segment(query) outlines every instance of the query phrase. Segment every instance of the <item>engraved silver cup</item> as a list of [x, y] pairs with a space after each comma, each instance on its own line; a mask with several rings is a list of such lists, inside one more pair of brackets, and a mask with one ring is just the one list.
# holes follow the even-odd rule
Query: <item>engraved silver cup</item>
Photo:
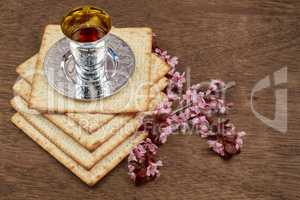
[[[103, 10], [99, 8], [88, 6], [83, 6], [85, 7], [78, 8], [71, 11], [63, 18], [61, 25], [62, 31], [69, 40], [70, 52], [73, 57], [75, 62], [76, 82], [82, 85], [87, 85], [92, 83], [97, 82], [97, 83], [106, 81], [107, 79], [105, 75], [106, 66], [107, 42], [107, 37], [109, 32], [111, 28], [111, 20], [109, 15]], [[64, 71], [67, 73], [67, 70]]]
[[127, 43], [117, 36], [111, 33], [111, 18], [103, 9], [90, 6], [85, 6], [71, 10], [65, 15], [61, 23], [61, 27], [62, 31], [66, 37], [61, 39], [54, 44], [48, 51], [44, 61], [44, 71], [48, 81], [49, 85], [53, 87], [56, 91], [65, 96], [79, 100], [96, 100], [110, 96], [118, 92], [127, 84], [135, 69], [135, 59], [133, 51]]

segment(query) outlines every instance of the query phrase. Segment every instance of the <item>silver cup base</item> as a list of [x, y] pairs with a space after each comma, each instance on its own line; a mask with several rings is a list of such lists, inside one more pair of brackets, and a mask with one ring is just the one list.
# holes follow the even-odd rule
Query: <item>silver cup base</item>
[[86, 81], [81, 80], [76, 73], [74, 59], [70, 52], [68, 40], [64, 38], [55, 43], [48, 51], [44, 61], [44, 71], [48, 81], [48, 84], [59, 93], [67, 97], [79, 100], [95, 100], [104, 98], [113, 95], [119, 91], [127, 84], [135, 69], [135, 60], [134, 55], [130, 47], [122, 40], [115, 35], [109, 34], [107, 41], [107, 53], [105, 56], [105, 61], [100, 68], [104, 69], [104, 73], [94, 81], [94, 79]]

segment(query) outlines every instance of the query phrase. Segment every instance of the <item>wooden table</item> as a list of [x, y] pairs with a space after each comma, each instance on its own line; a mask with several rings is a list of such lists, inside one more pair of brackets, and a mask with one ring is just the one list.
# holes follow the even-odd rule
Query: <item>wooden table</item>
[[[224, 1], [186, 0], [158, 0], [152, 1], [96, 0], [92, 1], [76, 0], [61, 1], [57, 0], [25, 0], [0, 0], [0, 109], [0, 196], [0, 200], [17, 199], [27, 200], [36, 199], [86, 199], [210, 199], [236, 199], [300, 199], [300, 115], [299, 111], [300, 93], [299, 87], [300, 71], [300, 2], [296, 0], [277, 1], [265, 0], [232, 0]], [[9, 120], [14, 111], [9, 104], [9, 100], [13, 96], [11, 88], [17, 77], [15, 67], [38, 51], [44, 26], [51, 23], [57, 24], [68, 9], [87, 3], [106, 8], [113, 17], [113, 24], [118, 27], [139, 26], [150, 26], [159, 36], [159, 45], [180, 59], [179, 71], [191, 71], [191, 82], [195, 83], [215, 78], [236, 82], [235, 88], [231, 90], [228, 98], [236, 104], [231, 116], [238, 129], [247, 131], [243, 152], [229, 161], [224, 161], [208, 150], [205, 141], [198, 136], [178, 135], [170, 137], [167, 143], [161, 147], [160, 156], [164, 163], [161, 178], [142, 187], [135, 187], [128, 179], [125, 160], [93, 188], [88, 187], [13, 125]], [[288, 132], [281, 133], [269, 127], [256, 118], [251, 110], [250, 103], [251, 91], [257, 82], [283, 67], [288, 67], [288, 83], [277, 86], [272, 86], [255, 94], [254, 102], [255, 110], [269, 118], [273, 118], [275, 101], [274, 90], [288, 88]]]

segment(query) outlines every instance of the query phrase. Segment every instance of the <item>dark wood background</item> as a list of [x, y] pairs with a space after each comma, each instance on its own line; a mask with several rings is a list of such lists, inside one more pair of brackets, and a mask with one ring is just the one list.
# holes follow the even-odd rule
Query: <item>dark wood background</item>
[[[158, 199], [273, 199], [300, 199], [300, 124], [300, 92], [299, 88], [300, 80], [300, 0], [281, 0], [185, 0], [138, 0], [134, 1], [116, 0], [99, 0], [95, 1], [73, 0], [25, 0], [0, 0], [0, 118], [0, 200], [17, 199], [23, 200], [40, 199]], [[90, 4], [106, 8], [113, 17], [113, 24], [118, 27], [139, 26], [149, 26], [158, 34], [160, 46], [180, 58], [179, 71], [191, 70], [191, 79], [192, 83], [218, 78], [228, 81], [236, 81], [237, 85], [230, 93], [229, 97], [236, 105], [231, 116], [238, 129], [246, 131], [245, 146], [242, 153], [229, 161], [224, 161], [209, 151], [204, 140], [196, 136], [186, 136], [180, 135], [172, 136], [159, 152], [165, 166], [161, 169], [162, 174], [161, 178], [142, 187], [136, 187], [130, 182], [126, 173], [126, 162], [122, 163], [92, 189], [87, 186], [11, 124], [9, 120], [14, 111], [9, 104], [9, 100], [12, 96], [11, 88], [17, 77], [15, 67], [38, 51], [44, 26], [50, 23], [59, 23], [61, 18], [70, 8], [85, 4]], [[288, 132], [284, 134], [269, 127], [256, 118], [250, 108], [250, 93], [254, 85], [264, 77], [285, 66], [288, 66], [288, 83], [279, 88], [288, 88]], [[273, 118], [275, 101], [274, 95], [275, 86], [255, 94], [255, 109], [269, 118]]]

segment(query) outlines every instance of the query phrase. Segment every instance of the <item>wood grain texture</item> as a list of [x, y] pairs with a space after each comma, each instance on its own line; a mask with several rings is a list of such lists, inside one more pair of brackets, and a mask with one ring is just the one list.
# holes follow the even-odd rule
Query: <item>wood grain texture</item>
[[[226, 1], [206, 0], [155, 0], [151, 1], [95, 0], [71, 0], [65, 1], [29, 0], [25, 1], [17, 0], [0, 0], [0, 124], [0, 200], [27, 199], [83, 199], [87, 200], [98, 199], [228, 199], [236, 200], [247, 199], [292, 199], [300, 199], [300, 136], [299, 131], [300, 114], [299, 110], [300, 94], [300, 68], [300, 2], [296, 0], [230, 0]], [[161, 178], [142, 187], [135, 187], [129, 180], [126, 174], [126, 161], [121, 164], [92, 189], [86, 186], [9, 122], [14, 111], [9, 104], [9, 100], [12, 96], [11, 88], [17, 77], [15, 67], [38, 51], [44, 26], [51, 23], [58, 23], [67, 9], [87, 3], [102, 7], [108, 10], [112, 16], [114, 25], [119, 27], [134, 26], [150, 26], [160, 36], [158, 41], [161, 46], [180, 58], [179, 71], [191, 70], [191, 83], [203, 81], [213, 78], [220, 78], [229, 81], [236, 81], [237, 85], [230, 93], [228, 98], [236, 104], [231, 116], [237, 127], [247, 132], [244, 150], [241, 154], [228, 162], [220, 159], [208, 151], [204, 140], [196, 136], [186, 136], [180, 135], [172, 136], [165, 145], [161, 147], [160, 154], [165, 166], [161, 170], [162, 174]], [[250, 98], [251, 90], [258, 81], [284, 66], [288, 66], [288, 84], [280, 87], [288, 87], [288, 132], [283, 134], [265, 125], [252, 114], [250, 107]], [[268, 117], [272, 117], [274, 113], [274, 86], [256, 94], [255, 103], [256, 110]]]

